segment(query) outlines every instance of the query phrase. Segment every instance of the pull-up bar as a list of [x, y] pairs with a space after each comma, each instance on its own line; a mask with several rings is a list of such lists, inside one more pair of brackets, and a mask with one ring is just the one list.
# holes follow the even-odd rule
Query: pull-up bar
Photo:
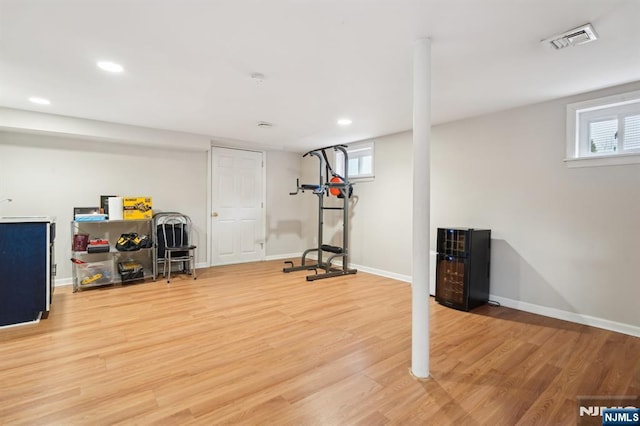
[[[325, 151], [330, 148], [343, 153], [346, 166], [348, 162], [347, 145], [335, 145], [309, 151], [302, 157], [315, 156], [319, 161], [319, 173], [318, 184], [300, 184], [298, 178], [296, 182], [296, 192], [290, 192], [289, 195], [297, 195], [300, 191], [311, 190], [318, 198], [318, 247], [308, 249], [303, 252], [300, 266], [295, 266], [292, 261], [283, 262], [291, 266], [282, 269], [285, 273], [303, 270], [314, 270], [316, 275], [309, 275], [305, 278], [309, 281], [357, 273], [356, 269], [349, 268], [348, 234], [349, 208], [349, 199], [352, 195], [353, 185], [348, 179], [348, 171], [345, 166], [345, 177], [341, 176], [333, 171]], [[323, 244], [323, 219], [325, 210], [343, 210], [343, 216], [343, 246], [339, 247]], [[336, 195], [343, 200], [341, 207], [324, 207], [324, 195]], [[306, 263], [306, 256], [312, 252], [317, 252], [317, 261], [313, 263]], [[342, 258], [342, 268], [333, 267], [332, 261], [336, 258]], [[332, 253], [324, 262], [323, 252]], [[318, 274], [318, 270], [325, 271]]]

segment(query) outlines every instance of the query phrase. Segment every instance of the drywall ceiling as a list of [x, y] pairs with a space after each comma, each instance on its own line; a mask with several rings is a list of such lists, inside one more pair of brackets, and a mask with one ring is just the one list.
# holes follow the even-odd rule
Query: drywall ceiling
[[[260, 146], [300, 151], [314, 147], [356, 141], [412, 128], [412, 69], [414, 41], [422, 36], [432, 38], [432, 111], [435, 124], [629, 82], [640, 80], [640, 0], [164, 0], [0, 0], [0, 106], [206, 135], [214, 139], [246, 141]], [[594, 43], [555, 51], [539, 41], [590, 21], [601, 38]], [[97, 60], [110, 60], [122, 64], [126, 70], [117, 76], [97, 69]], [[27, 101], [32, 95], [51, 99], [51, 105], [39, 106]], [[354, 123], [340, 128], [335, 121], [346, 116]], [[270, 129], [256, 126], [259, 121], [274, 123]], [[251, 78], [252, 73], [263, 73], [264, 79]]]

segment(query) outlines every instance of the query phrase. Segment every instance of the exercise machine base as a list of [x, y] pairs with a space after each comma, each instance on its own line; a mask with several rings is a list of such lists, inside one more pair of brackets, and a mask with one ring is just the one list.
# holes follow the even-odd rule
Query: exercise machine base
[[[306, 276], [306, 281], [313, 281], [345, 275], [349, 275], [356, 274], [358, 270], [349, 268], [345, 269], [343, 268], [331, 267], [326, 263], [306, 264], [295, 266], [292, 261], [285, 261], [284, 264], [290, 264], [290, 267], [283, 268], [283, 272], [286, 273], [307, 270], [311, 270], [315, 271], [315, 274]], [[326, 271], [322, 273], [317, 273], [319, 269]]]

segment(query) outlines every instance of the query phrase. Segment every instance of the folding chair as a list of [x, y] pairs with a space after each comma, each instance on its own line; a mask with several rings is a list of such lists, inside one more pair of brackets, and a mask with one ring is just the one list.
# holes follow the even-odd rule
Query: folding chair
[[163, 276], [167, 278], [167, 282], [170, 282], [172, 269], [173, 264], [180, 264], [179, 272], [190, 274], [196, 280], [195, 259], [195, 251], [197, 247], [191, 243], [192, 239], [192, 223], [189, 216], [176, 212], [163, 212], [155, 214], [153, 219], [155, 232], [154, 269], [153, 277], [155, 281], [158, 274], [158, 265], [162, 264], [163, 270]]

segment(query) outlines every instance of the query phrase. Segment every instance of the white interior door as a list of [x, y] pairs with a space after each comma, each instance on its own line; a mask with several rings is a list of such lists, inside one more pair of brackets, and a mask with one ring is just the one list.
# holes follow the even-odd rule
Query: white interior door
[[212, 210], [211, 214], [212, 226], [212, 265], [218, 265], [256, 261], [264, 259], [264, 222], [263, 218], [264, 198], [263, 171], [263, 153], [257, 152], [213, 147], [212, 152]]

